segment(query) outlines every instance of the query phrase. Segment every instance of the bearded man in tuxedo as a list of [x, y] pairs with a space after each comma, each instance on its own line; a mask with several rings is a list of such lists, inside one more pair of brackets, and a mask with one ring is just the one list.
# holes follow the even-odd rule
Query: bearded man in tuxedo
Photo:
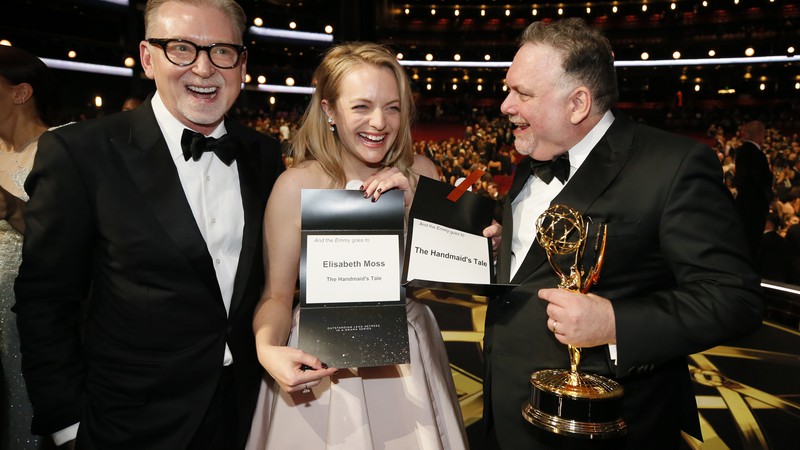
[[[532, 23], [521, 36], [521, 45], [507, 73], [508, 95], [500, 108], [514, 126], [515, 148], [526, 157], [519, 162], [504, 208], [502, 241], [497, 266], [499, 282], [520, 285], [490, 302], [487, 310], [485, 341], [484, 417], [488, 432], [487, 447], [506, 449], [677, 449], [682, 430], [699, 437], [699, 424], [686, 356], [755, 330], [760, 325], [763, 309], [759, 284], [731, 198], [721, 181], [719, 161], [712, 150], [696, 141], [636, 123], [610, 111], [618, 96], [612, 49], [606, 37], [580, 19]], [[582, 348], [581, 369], [615, 379], [625, 389], [621, 412], [628, 425], [627, 437], [605, 440], [590, 440], [550, 433], [528, 424], [521, 414], [522, 405], [530, 399], [530, 374], [536, 370], [570, 368], [566, 344]], [[568, 205], [596, 224], [607, 224], [607, 244], [600, 279], [590, 294], [582, 294], [554, 288], [560, 282], [536, 239], [536, 219], [551, 204]]]

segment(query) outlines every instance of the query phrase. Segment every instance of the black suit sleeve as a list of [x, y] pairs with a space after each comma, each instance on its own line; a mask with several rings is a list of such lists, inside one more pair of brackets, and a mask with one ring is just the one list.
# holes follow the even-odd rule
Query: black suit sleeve
[[720, 181], [718, 161], [706, 147], [698, 145], [678, 166], [669, 186], [661, 211], [658, 239], [660, 251], [675, 280], [672, 288], [614, 301], [618, 348], [617, 375], [623, 376], [635, 371], [635, 367], [649, 367], [701, 351], [725, 341], [753, 331], [761, 324], [763, 309], [759, 281], [746, 254], [743, 234], [729, 195]]
[[34, 166], [26, 182], [26, 190], [31, 198], [25, 210], [26, 229], [23, 250], [23, 260], [15, 286], [17, 319], [21, 342], [23, 371], [34, 409], [33, 432], [39, 434], [49, 434], [78, 422], [84, 397], [83, 390], [84, 371], [79, 330], [82, 301], [88, 296], [92, 243], [95, 228], [87, 193], [78, 170], [63, 141], [55, 133], [44, 133], [40, 139]]

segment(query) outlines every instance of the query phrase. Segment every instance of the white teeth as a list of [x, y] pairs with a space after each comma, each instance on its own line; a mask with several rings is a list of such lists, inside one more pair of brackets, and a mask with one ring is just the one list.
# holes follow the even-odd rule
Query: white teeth
[[362, 133], [359, 133], [359, 136], [374, 142], [381, 142], [385, 139], [385, 135], [379, 136], [375, 136]]
[[210, 87], [204, 88], [202, 87], [188, 86], [188, 89], [198, 93], [206, 94], [210, 94], [216, 92], [217, 88], [215, 87]]

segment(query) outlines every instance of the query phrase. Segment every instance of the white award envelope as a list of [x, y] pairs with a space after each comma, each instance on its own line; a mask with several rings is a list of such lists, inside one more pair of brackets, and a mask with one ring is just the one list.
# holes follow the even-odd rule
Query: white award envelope
[[454, 186], [424, 177], [420, 177], [409, 217], [403, 285], [407, 287], [441, 290], [474, 295], [493, 296], [513, 288], [513, 284], [496, 284], [490, 239], [482, 236], [483, 230], [492, 223], [496, 202], [492, 199], [467, 191], [453, 197]]
[[316, 356], [330, 367], [359, 367], [389, 365], [409, 362], [408, 337], [406, 322], [405, 291], [400, 282], [403, 254], [404, 202], [402, 191], [390, 191], [383, 194], [377, 202], [372, 202], [356, 190], [304, 189], [302, 193], [301, 232], [299, 348]]

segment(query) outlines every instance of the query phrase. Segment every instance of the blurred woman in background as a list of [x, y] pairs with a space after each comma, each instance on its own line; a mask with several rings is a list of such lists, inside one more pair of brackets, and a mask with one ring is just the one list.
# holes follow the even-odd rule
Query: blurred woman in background
[[19, 338], [14, 315], [11, 311], [14, 301], [14, 283], [21, 260], [22, 235], [24, 231], [23, 206], [28, 197], [24, 189], [24, 182], [32, 167], [39, 136], [56, 122], [59, 98], [54, 79], [47, 67], [40, 59], [24, 50], [8, 46], [0, 46], [0, 363], [3, 375], [0, 386], [0, 450], [15, 450], [38, 449], [50, 444], [50, 440], [41, 440], [30, 432], [32, 412], [21, 371], [21, 359], [19, 349]]

